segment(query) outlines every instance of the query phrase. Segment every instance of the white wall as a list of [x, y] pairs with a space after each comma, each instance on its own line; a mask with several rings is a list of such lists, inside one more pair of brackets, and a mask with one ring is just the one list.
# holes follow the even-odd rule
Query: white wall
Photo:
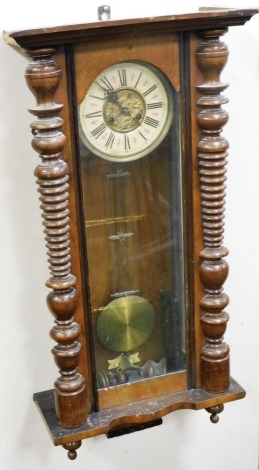
[[[231, 119], [224, 132], [231, 145], [229, 161], [226, 242], [231, 251], [229, 258], [231, 270], [226, 290], [232, 300], [228, 309], [231, 316], [225, 340], [231, 345], [232, 374], [248, 392], [245, 400], [228, 404], [217, 425], [211, 425], [207, 412], [179, 411], [165, 417], [163, 426], [108, 441], [104, 436], [84, 441], [76, 462], [68, 461], [65, 450], [53, 446], [31, 398], [33, 392], [50, 389], [57, 374], [50, 352], [53, 343], [47, 336], [52, 325], [52, 319], [45, 305], [46, 289], [43, 284], [48, 277], [40, 216], [33, 173], [38, 158], [30, 146], [29, 124], [32, 119], [25, 110], [34, 104], [34, 99], [26, 87], [23, 77], [26, 59], [1, 41], [0, 46], [1, 67], [0, 114], [1, 168], [0, 173], [1, 213], [1, 317], [2, 331], [0, 345], [1, 375], [0, 396], [0, 447], [0, 467], [4, 470], [55, 470], [59, 469], [138, 470], [145, 468], [151, 470], [256, 470], [258, 455], [259, 351], [258, 342], [258, 272], [259, 260], [258, 239], [259, 217], [259, 151], [258, 146], [259, 124], [259, 15], [242, 27], [232, 28], [225, 38], [230, 50], [230, 59], [222, 78], [232, 84], [227, 93], [231, 103], [227, 106]], [[96, 20], [97, 0], [65, 2], [46, 0], [42, 3], [25, 0], [5, 3], [0, 16], [1, 29], [12, 30]], [[159, 1], [123, 2], [119, 0], [111, 0], [113, 19], [140, 16], [148, 16], [195, 10], [200, 2], [188, 0], [175, 7], [172, 1]], [[246, 0], [227, 1], [227, 5], [246, 6]], [[200, 4], [207, 7], [211, 3], [206, 0]]]

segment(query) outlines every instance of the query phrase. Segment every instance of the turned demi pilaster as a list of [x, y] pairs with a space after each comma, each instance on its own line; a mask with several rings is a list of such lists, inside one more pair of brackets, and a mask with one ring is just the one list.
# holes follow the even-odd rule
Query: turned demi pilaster
[[35, 170], [40, 198], [48, 259], [51, 276], [46, 284], [51, 290], [47, 298], [47, 304], [55, 319], [55, 325], [49, 334], [57, 343], [52, 350], [55, 360], [60, 372], [60, 376], [55, 383], [55, 404], [59, 425], [69, 428], [79, 426], [86, 420], [85, 379], [77, 370], [80, 356], [81, 345], [78, 339], [80, 332], [80, 327], [74, 320], [74, 314], [77, 307], [78, 295], [75, 276], [71, 273], [70, 256], [69, 182], [68, 169], [66, 162], [62, 158], [62, 151], [65, 145], [66, 139], [62, 131], [63, 120], [59, 115], [63, 105], [55, 103], [54, 96], [60, 80], [60, 71], [58, 65], [51, 57], [54, 53], [55, 49], [44, 49], [26, 52], [34, 59], [32, 63], [28, 65], [25, 76], [28, 86], [36, 98], [37, 105], [29, 110], [37, 118], [31, 125], [34, 137], [31, 144], [41, 158], [41, 162]]
[[229, 386], [229, 346], [222, 340], [225, 332], [228, 319], [228, 314], [223, 310], [227, 307], [229, 300], [222, 287], [228, 275], [228, 265], [225, 259], [229, 251], [223, 246], [226, 176], [228, 142], [221, 134], [223, 126], [227, 123], [228, 115], [226, 111], [220, 107], [229, 101], [221, 93], [227, 88], [226, 84], [220, 82], [220, 74], [227, 61], [228, 53], [227, 46], [220, 40], [220, 36], [224, 34], [226, 30], [215, 30], [200, 32], [202, 40], [196, 52], [196, 60], [204, 80], [197, 88], [199, 93], [197, 121], [200, 127], [202, 135], [198, 145], [198, 154], [202, 216], [203, 248], [200, 254], [200, 278], [204, 287], [204, 295], [200, 301], [201, 311], [201, 322], [206, 341], [201, 350], [201, 375], [202, 387], [210, 393], [219, 393], [227, 390]]

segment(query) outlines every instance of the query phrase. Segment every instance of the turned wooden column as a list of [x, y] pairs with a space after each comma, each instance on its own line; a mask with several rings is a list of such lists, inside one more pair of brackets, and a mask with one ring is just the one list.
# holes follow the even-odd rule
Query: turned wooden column
[[58, 65], [51, 57], [55, 49], [44, 49], [40, 50], [27, 51], [27, 55], [33, 57], [33, 62], [27, 66], [25, 75], [28, 86], [36, 98], [37, 105], [29, 111], [38, 118], [31, 125], [34, 136], [32, 143], [33, 148], [38, 152], [42, 162], [37, 166], [35, 173], [39, 189], [44, 229], [49, 265], [51, 276], [46, 284], [51, 290], [47, 298], [48, 307], [55, 318], [55, 325], [49, 334], [57, 343], [53, 350], [55, 361], [60, 370], [60, 376], [55, 383], [55, 404], [59, 425], [69, 428], [82, 425], [86, 419], [85, 381], [83, 376], [77, 372], [81, 347], [78, 339], [80, 328], [73, 318], [77, 306], [78, 296], [75, 276], [71, 273], [70, 256], [69, 196], [68, 169], [66, 162], [62, 158], [62, 151], [65, 145], [66, 138], [62, 132], [63, 120], [59, 115], [63, 105], [54, 102], [54, 96], [60, 80], [60, 71]]
[[201, 350], [201, 382], [204, 389], [212, 393], [218, 393], [226, 391], [229, 386], [229, 346], [222, 340], [225, 332], [228, 319], [228, 315], [224, 310], [229, 302], [228, 296], [223, 292], [223, 286], [228, 274], [228, 265], [225, 258], [229, 251], [223, 246], [226, 175], [226, 171], [228, 142], [221, 134], [223, 126], [227, 123], [228, 115], [225, 110], [220, 107], [229, 101], [220, 93], [226, 89], [227, 85], [220, 82], [220, 74], [227, 61], [228, 53], [227, 45], [220, 41], [220, 36], [224, 34], [226, 29], [204, 31], [200, 33], [202, 40], [196, 51], [196, 60], [204, 80], [197, 88], [199, 95], [197, 103], [199, 110], [197, 120], [202, 132], [202, 137], [198, 144], [198, 155], [202, 212], [203, 248], [200, 254], [200, 278], [204, 287], [204, 295], [201, 300], [201, 321], [206, 341]]

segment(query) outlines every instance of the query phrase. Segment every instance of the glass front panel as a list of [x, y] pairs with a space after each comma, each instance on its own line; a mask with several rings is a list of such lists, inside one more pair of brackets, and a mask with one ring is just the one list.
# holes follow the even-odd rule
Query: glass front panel
[[113, 64], [93, 81], [78, 109], [81, 172], [85, 222], [91, 311], [93, 328], [97, 384], [99, 389], [130, 382], [140, 381], [185, 369], [185, 320], [183, 234], [180, 127], [179, 105], [180, 96], [160, 71], [152, 65], [134, 61]]

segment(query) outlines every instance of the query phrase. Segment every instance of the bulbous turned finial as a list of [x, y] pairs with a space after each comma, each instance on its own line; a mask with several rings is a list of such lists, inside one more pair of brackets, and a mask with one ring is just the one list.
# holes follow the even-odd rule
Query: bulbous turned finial
[[70, 460], [74, 460], [77, 458], [77, 454], [76, 450], [81, 447], [82, 442], [80, 441], [74, 441], [63, 445], [63, 449], [64, 448], [68, 451], [67, 455]]
[[219, 418], [218, 414], [222, 412], [224, 409], [224, 405], [222, 404], [218, 405], [217, 405], [207, 408], [206, 407], [206, 411], [211, 414], [210, 419], [210, 421], [214, 424], [218, 423], [219, 419]]

